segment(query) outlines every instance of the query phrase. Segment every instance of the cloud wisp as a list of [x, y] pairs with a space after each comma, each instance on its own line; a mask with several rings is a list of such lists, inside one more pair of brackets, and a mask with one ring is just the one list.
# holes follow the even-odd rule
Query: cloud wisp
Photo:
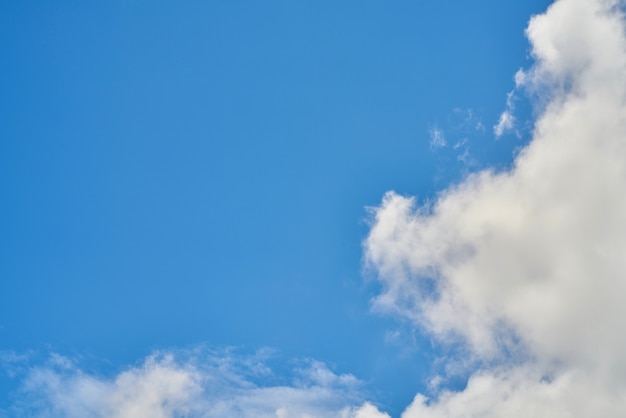
[[13, 405], [9, 413], [19, 416], [78, 418], [120, 418], [143, 417], [163, 418], [186, 417], [263, 417], [282, 418], [325, 417], [358, 418], [389, 418], [370, 403], [363, 402], [360, 381], [350, 374], [335, 374], [323, 363], [311, 360], [302, 362], [294, 371], [294, 378], [290, 381], [275, 375], [267, 363], [268, 357], [264, 351], [250, 356], [237, 355], [230, 351], [195, 350], [194, 352], [162, 352], [151, 355], [140, 364], [129, 368], [112, 377], [104, 377], [87, 372], [70, 359], [54, 354], [43, 365], [29, 366], [27, 360], [22, 360], [23, 383], [19, 396], [20, 402]]
[[416, 199], [389, 192], [374, 211], [371, 231], [364, 244], [367, 264], [375, 270], [384, 289], [374, 302], [375, 308], [408, 318], [440, 342], [461, 344], [469, 355], [469, 382], [463, 391], [441, 391], [430, 400], [419, 394], [402, 417], [513, 417], [546, 416], [555, 417], [622, 416], [626, 408], [626, 305], [622, 299], [626, 292], [626, 63], [624, 4], [616, 0], [558, 0], [545, 13], [532, 18], [526, 30], [535, 64], [515, 79], [540, 102], [541, 109], [530, 144], [518, 155], [513, 168], [507, 172], [481, 171], [442, 192], [433, 203], [418, 205]]
[[[514, 98], [515, 90], [508, 93], [506, 103], [506, 108], [501, 114], [497, 124], [493, 128], [496, 138], [499, 138], [506, 132], [514, 130], [516, 119], [514, 115], [515, 107], [513, 100]], [[516, 85], [517, 83], [517, 76], [516, 78]]]
[[430, 145], [431, 149], [437, 149], [445, 147], [447, 144], [443, 130], [436, 127], [429, 129]]

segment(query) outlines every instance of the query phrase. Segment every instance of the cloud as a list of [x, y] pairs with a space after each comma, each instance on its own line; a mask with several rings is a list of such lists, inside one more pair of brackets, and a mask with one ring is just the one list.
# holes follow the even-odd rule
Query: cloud
[[229, 352], [197, 351], [193, 353], [162, 352], [151, 355], [140, 364], [109, 378], [88, 373], [70, 359], [54, 354], [45, 364], [26, 368], [18, 404], [12, 406], [11, 413], [21, 416], [77, 418], [120, 418], [143, 417], [163, 418], [184, 417], [255, 417], [290, 418], [321, 417], [359, 418], [388, 418], [371, 404], [363, 401], [358, 379], [348, 374], [335, 374], [323, 363], [316, 361], [305, 361], [295, 371], [296, 377], [293, 381], [268, 383], [282, 378], [275, 376], [266, 363], [267, 355], [262, 352], [252, 356], [239, 356]]
[[445, 147], [447, 144], [444, 133], [441, 129], [440, 129], [436, 127], [435, 128], [431, 128], [429, 131], [430, 139], [430, 145], [432, 149], [436, 149]]
[[545, 13], [532, 18], [526, 32], [532, 47], [534, 66], [516, 75], [516, 82], [534, 97], [540, 112], [530, 144], [517, 156], [513, 169], [503, 172], [488, 170], [470, 175], [466, 180], [441, 192], [434, 201], [419, 205], [416, 199], [389, 192], [373, 213], [371, 230], [364, 244], [366, 263], [375, 270], [384, 290], [373, 302], [376, 309], [401, 315], [444, 344], [462, 344], [471, 376], [465, 389], [458, 391], [439, 390], [430, 400], [419, 393], [402, 417], [518, 417], [539, 416], [562, 417], [622, 417], [626, 408], [626, 306], [622, 296], [626, 294], [626, 96], [626, 50], [624, 4], [616, 0], [558, 0]]
[[[548, 416], [552, 418], [622, 417], [626, 408], [626, 304], [626, 150], [626, 56], [625, 21], [619, 0], [557, 0], [544, 14], [533, 17], [526, 30], [535, 62], [531, 68], [516, 75], [516, 84], [533, 97], [540, 112], [530, 142], [519, 154], [511, 171], [486, 170], [469, 175], [464, 181], [441, 192], [433, 201], [420, 204], [416, 199], [389, 192], [373, 212], [371, 230], [364, 244], [366, 263], [377, 273], [383, 291], [373, 302], [375, 309], [404, 317], [439, 342], [465, 357], [442, 357], [444, 373], [431, 379], [430, 396], [418, 393], [403, 414], [402, 418], [515, 417]], [[6, 355], [13, 375], [22, 373], [23, 385], [11, 412], [14, 416], [103, 418], [150, 417], [313, 417], [380, 418], [390, 417], [363, 399], [358, 379], [348, 374], [338, 374], [316, 360], [301, 363], [290, 381], [275, 375], [264, 354], [243, 357], [227, 352], [179, 353], [161, 352], [113, 376], [102, 376], [85, 370], [68, 358], [53, 355], [45, 365], [18, 367], [29, 359]], [[470, 375], [464, 388], [446, 389], [446, 377], [465, 372]], [[431, 141], [445, 146], [443, 131], [431, 130]]]
[[[497, 124], [493, 127], [495, 136], [498, 138], [501, 137], [503, 134], [514, 129], [515, 125], [516, 119], [514, 115], [515, 106], [513, 101], [515, 93], [515, 89], [507, 94], [506, 108], [501, 114]], [[517, 76], [516, 79], [517, 82]]]
[[501, 137], [505, 132], [510, 131], [514, 128], [515, 124], [515, 117], [513, 113], [513, 109], [507, 106], [507, 110], [506, 110], [501, 114], [497, 124], [494, 127], [494, 132], [497, 137]]
[[[473, 156], [470, 151], [470, 141], [483, 136], [485, 132], [485, 128], [479, 115], [471, 108], [457, 108], [452, 108], [452, 112], [446, 117], [446, 121], [443, 127], [435, 123], [429, 130], [430, 146], [432, 151], [437, 151], [442, 159], [442, 170], [450, 170], [449, 162], [452, 158], [463, 164], [465, 170], [475, 166], [479, 163]], [[447, 146], [448, 150], [444, 150]]]
[[353, 418], [391, 418], [388, 414], [380, 412], [376, 407], [371, 404], [366, 402], [365, 404], [354, 412]]

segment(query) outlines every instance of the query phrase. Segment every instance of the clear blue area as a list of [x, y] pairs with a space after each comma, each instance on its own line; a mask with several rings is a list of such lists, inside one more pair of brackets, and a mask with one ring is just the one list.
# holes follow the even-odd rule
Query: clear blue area
[[[361, 242], [367, 233], [365, 206], [377, 205], [387, 189], [428, 198], [467, 171], [449, 147], [439, 152], [430, 148], [429, 129], [436, 126], [447, 132], [449, 142], [466, 136], [480, 165], [507, 165], [520, 141], [511, 135], [496, 141], [492, 132], [518, 68], [527, 64], [528, 47], [523, 32], [530, 15], [544, 10], [549, 1], [262, 1], [226, 1], [105, 0], [99, 1], [4, 1], [0, 7], [0, 350], [44, 350], [86, 354], [108, 361], [112, 368], [132, 363], [155, 349], [207, 343], [214, 346], [273, 347], [288, 357], [312, 357], [365, 380], [385, 410], [397, 415], [424, 386], [434, 352], [428, 339], [386, 341], [384, 333], [404, 327], [397, 320], [370, 313], [369, 300], [378, 289], [362, 277]], [[486, 126], [486, 132], [455, 132], [455, 109], [471, 110]], [[4, 376], [0, 394], [14, 383]]]

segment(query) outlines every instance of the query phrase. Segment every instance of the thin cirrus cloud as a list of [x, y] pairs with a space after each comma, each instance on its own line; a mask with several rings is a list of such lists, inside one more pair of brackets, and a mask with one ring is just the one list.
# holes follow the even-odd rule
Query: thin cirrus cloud
[[430, 399], [419, 393], [402, 417], [520, 417], [539, 416], [562, 417], [623, 417], [626, 410], [626, 303], [626, 193], [626, 51], [624, 3], [616, 0], [558, 0], [543, 14], [532, 18], [526, 32], [532, 48], [533, 66], [516, 77], [517, 82], [539, 102], [540, 111], [530, 143], [518, 156], [512, 169], [504, 172], [482, 171], [469, 176], [462, 182], [443, 191], [432, 204], [419, 205], [415, 199], [389, 192], [374, 211], [370, 233], [364, 244], [367, 263], [375, 270], [384, 290], [374, 301], [374, 308], [406, 317], [443, 344], [460, 345], [467, 359], [450, 364], [452, 369], [463, 368], [470, 376], [464, 390], [437, 390]]
[[24, 374], [19, 401], [8, 412], [16, 416], [80, 418], [120, 418], [143, 417], [162, 418], [185, 417], [269, 417], [278, 418], [301, 417], [382, 418], [390, 418], [370, 403], [363, 401], [359, 380], [348, 374], [335, 374], [323, 363], [311, 360], [303, 362], [295, 371], [295, 377], [289, 382], [267, 383], [279, 379], [268, 365], [269, 356], [263, 350], [254, 355], [243, 356], [230, 350], [214, 351], [206, 349], [198, 349], [191, 352], [160, 352], [147, 357], [142, 364], [127, 369], [112, 377], [107, 378], [86, 372], [70, 359], [54, 354], [42, 365], [31, 367], [27, 358], [12, 361], [14, 369]]

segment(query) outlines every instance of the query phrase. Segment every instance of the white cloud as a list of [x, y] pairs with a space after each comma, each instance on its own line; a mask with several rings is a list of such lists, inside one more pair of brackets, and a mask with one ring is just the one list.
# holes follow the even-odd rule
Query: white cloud
[[[513, 101], [515, 93], [515, 89], [507, 94], [506, 108], [505, 109], [500, 116], [498, 123], [494, 127], [494, 133], [498, 139], [500, 137], [505, 133], [514, 129], [515, 125], [516, 119], [514, 115], [515, 106]], [[518, 75], [516, 75], [516, 85], [518, 82]]]
[[440, 129], [436, 127], [435, 128], [431, 128], [429, 131], [430, 139], [430, 144], [431, 148], [435, 149], [444, 147], [448, 144], [446, 143], [444, 132]]
[[[623, 417], [626, 410], [626, 316], [626, 166], [626, 46], [624, 18], [618, 0], [559, 0], [544, 14], [532, 18], [527, 30], [536, 64], [516, 75], [516, 84], [535, 97], [541, 110], [531, 142], [519, 155], [512, 170], [504, 172], [483, 171], [442, 192], [434, 201], [420, 206], [415, 199], [389, 192], [374, 212], [372, 228], [365, 244], [366, 260], [376, 271], [384, 289], [374, 302], [376, 309], [404, 316], [442, 343], [460, 344], [468, 357], [448, 362], [443, 372], [470, 368], [468, 385], [459, 391], [445, 390], [446, 376], [434, 375], [430, 385], [434, 397], [418, 394], [402, 416], [408, 418], [505, 417], [509, 418], [547, 416], [552, 418]], [[298, 378], [288, 382], [276, 377], [261, 355], [242, 358], [227, 353], [179, 356], [159, 353], [110, 378], [88, 373], [64, 357], [54, 355], [46, 365], [28, 369], [21, 394], [22, 403], [12, 406], [16, 416], [80, 418], [173, 417], [313, 417], [380, 418], [389, 417], [364, 400], [355, 376], [335, 373], [322, 363], [310, 361], [298, 371]], [[433, 147], [446, 145], [443, 131], [432, 129]], [[20, 356], [6, 356], [14, 373], [19, 373]], [[506, 108], [512, 118], [512, 104]]]
[[365, 403], [365, 404], [354, 412], [353, 418], [391, 418], [388, 414], [380, 412], [376, 407], [369, 403]]
[[162, 353], [150, 356], [141, 365], [133, 367], [109, 378], [87, 373], [65, 357], [55, 355], [44, 365], [28, 369], [20, 395], [21, 403], [13, 406], [11, 412], [19, 416], [78, 418], [123, 418], [146, 417], [156, 418], [197, 417], [225, 418], [242, 417], [302, 418], [310, 417], [369, 418], [388, 418], [371, 404], [363, 402], [359, 387], [360, 383], [353, 375], [333, 373], [323, 362], [309, 361], [295, 372], [299, 377], [290, 383], [260, 384], [255, 381], [270, 381], [276, 377], [265, 363], [263, 354], [245, 357], [226, 352], [197, 352], [193, 355]]
[[442, 192], [432, 203], [419, 206], [414, 198], [388, 193], [374, 213], [371, 231], [364, 244], [367, 263], [376, 270], [384, 291], [374, 301], [375, 308], [405, 316], [440, 341], [465, 344], [474, 371], [466, 388], [458, 392], [440, 392], [430, 401], [419, 394], [402, 417], [520, 417], [539, 416], [562, 417], [623, 417], [626, 406], [626, 304], [623, 299], [626, 292], [626, 170], [626, 54], [625, 23], [618, 0], [557, 0], [546, 13], [532, 18], [527, 30], [536, 64], [516, 76], [516, 82], [537, 99], [540, 112], [530, 144], [519, 155], [512, 170], [504, 172], [483, 171]]
[[513, 109], [506, 108], [508, 109], [504, 111], [501, 114], [497, 124], [494, 127], [494, 132], [497, 137], [501, 137], [505, 132], [510, 131], [514, 128], [515, 124], [515, 117], [513, 113]]

